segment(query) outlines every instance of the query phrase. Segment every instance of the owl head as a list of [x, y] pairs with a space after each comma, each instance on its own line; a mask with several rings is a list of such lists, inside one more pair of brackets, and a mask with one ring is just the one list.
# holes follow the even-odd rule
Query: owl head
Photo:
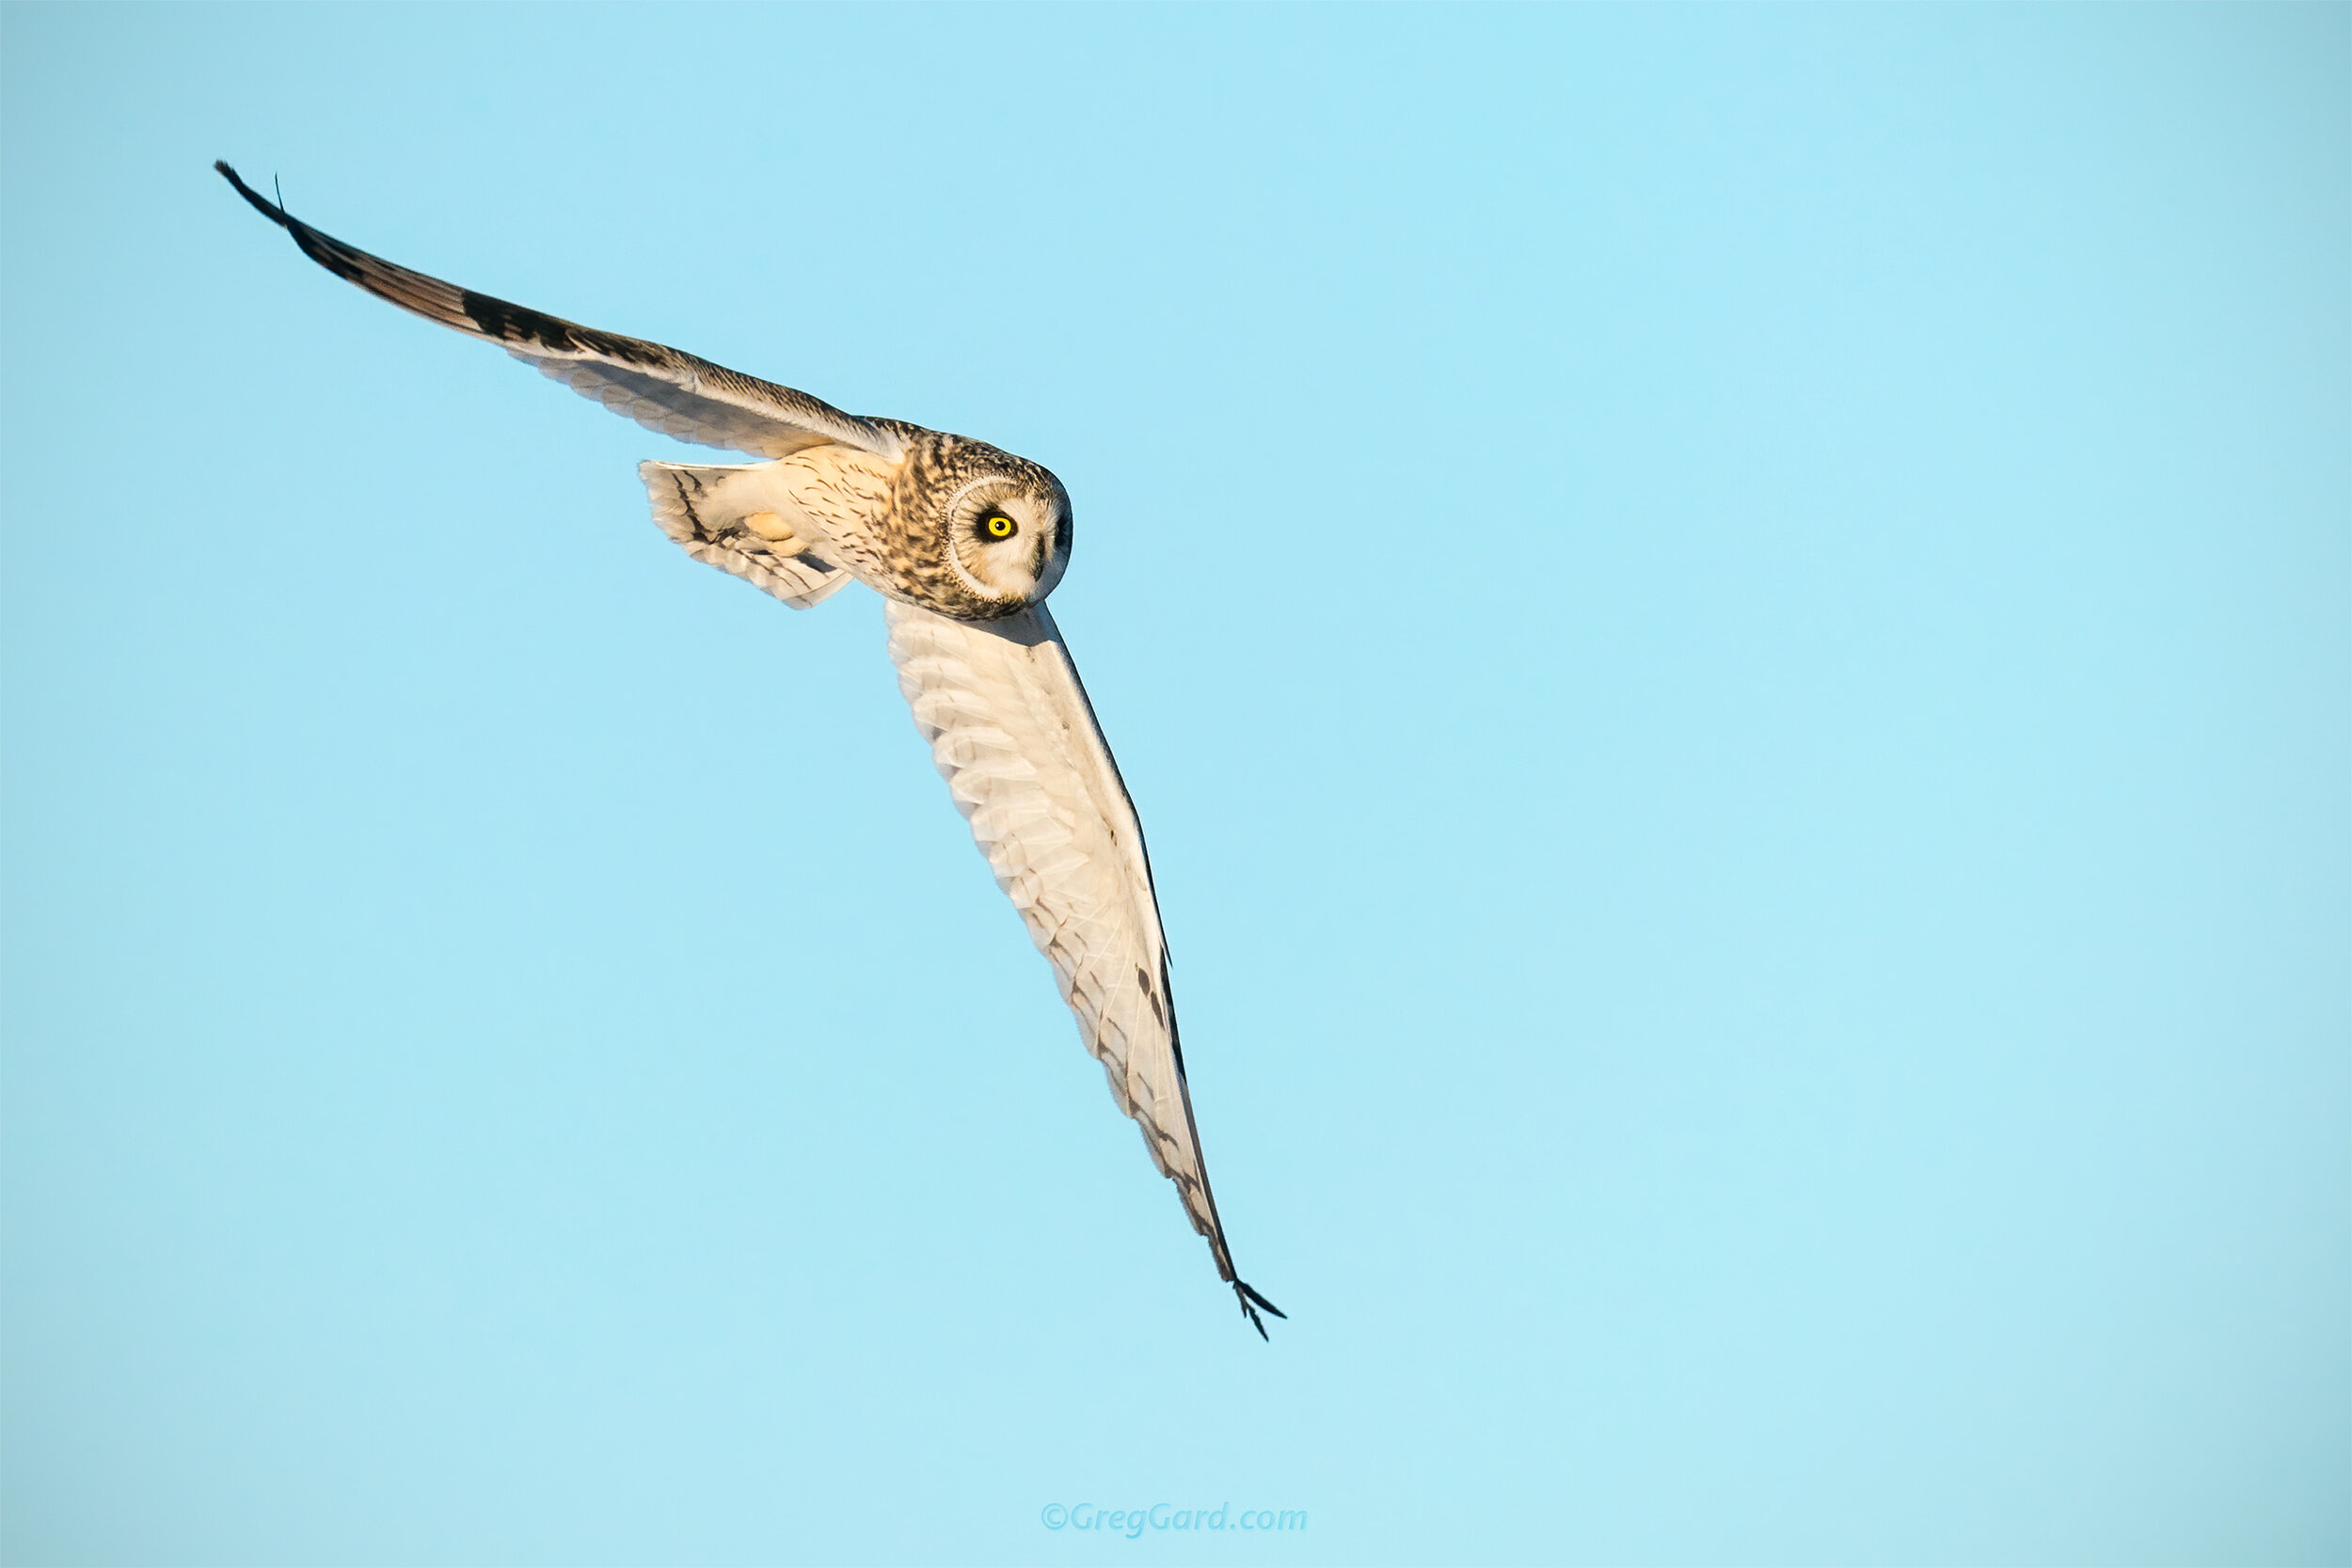
[[1057, 585], [1068, 564], [1073, 538], [1073, 518], [1069, 496], [1056, 476], [1041, 466], [977, 442], [962, 442], [956, 455], [956, 482], [933, 489], [940, 498], [934, 522], [944, 547], [941, 554], [960, 588], [977, 603], [981, 614], [1010, 614], [1039, 602]]

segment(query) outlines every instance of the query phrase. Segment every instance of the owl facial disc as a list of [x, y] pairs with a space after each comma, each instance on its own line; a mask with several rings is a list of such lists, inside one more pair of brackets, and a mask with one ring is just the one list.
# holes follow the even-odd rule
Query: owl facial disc
[[965, 587], [977, 597], [1013, 610], [1041, 601], [1058, 583], [1068, 563], [1073, 529], [1067, 494], [1048, 471], [1026, 464], [1027, 474], [986, 474], [962, 486], [947, 501], [942, 521], [948, 563]]

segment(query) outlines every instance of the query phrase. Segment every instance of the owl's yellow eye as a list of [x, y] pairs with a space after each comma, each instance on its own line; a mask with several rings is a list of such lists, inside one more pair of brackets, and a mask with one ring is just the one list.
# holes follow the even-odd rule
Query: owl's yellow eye
[[1016, 531], [1016, 524], [1008, 516], [1000, 513], [989, 515], [985, 519], [982, 526], [985, 532], [992, 539], [1002, 540], [1011, 537]]

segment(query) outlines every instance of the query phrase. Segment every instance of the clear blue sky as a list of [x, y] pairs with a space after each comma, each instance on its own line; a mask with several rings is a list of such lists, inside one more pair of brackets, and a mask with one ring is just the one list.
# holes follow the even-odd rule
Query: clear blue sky
[[[2344, 7], [1775, 9], [9, 8], [0, 14], [0, 612], [6, 966], [0, 996], [0, 1555], [22, 1563], [2320, 1563], [2352, 1560], [2352, 22]], [[336, 234], [471, 286], [1034, 456], [1076, 498], [1076, 562], [1054, 600], [1152, 835], [1205, 1142], [1243, 1271], [1293, 1315], [1261, 1344], [1147, 1162], [927, 762], [862, 589], [802, 616], [682, 556], [653, 529], [631, 464], [680, 450], [312, 268], [209, 171], [219, 156]], [[1306, 1510], [1289, 1533], [1047, 1529], [1048, 1505]]]

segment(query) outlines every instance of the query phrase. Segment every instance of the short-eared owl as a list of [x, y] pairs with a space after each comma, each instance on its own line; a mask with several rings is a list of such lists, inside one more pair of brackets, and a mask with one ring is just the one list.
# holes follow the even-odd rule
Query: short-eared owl
[[294, 218], [219, 163], [217, 171], [319, 265], [389, 303], [489, 342], [616, 412], [674, 437], [760, 458], [747, 466], [640, 465], [657, 523], [691, 556], [746, 579], [794, 608], [812, 607], [853, 578], [884, 595], [890, 652], [916, 722], [993, 871], [1053, 969], [1087, 1047], [1102, 1063], [1118, 1106], [1133, 1118], [1253, 1326], [1279, 1309], [1236, 1276], [1199, 1145], [1180, 1048], [1162, 929], [1139, 820], [1045, 600], [1065, 571], [1073, 536], [1070, 498], [1047, 468], [978, 441], [893, 420], [850, 416], [815, 398], [654, 343], [598, 331], [445, 283], [353, 248]]

